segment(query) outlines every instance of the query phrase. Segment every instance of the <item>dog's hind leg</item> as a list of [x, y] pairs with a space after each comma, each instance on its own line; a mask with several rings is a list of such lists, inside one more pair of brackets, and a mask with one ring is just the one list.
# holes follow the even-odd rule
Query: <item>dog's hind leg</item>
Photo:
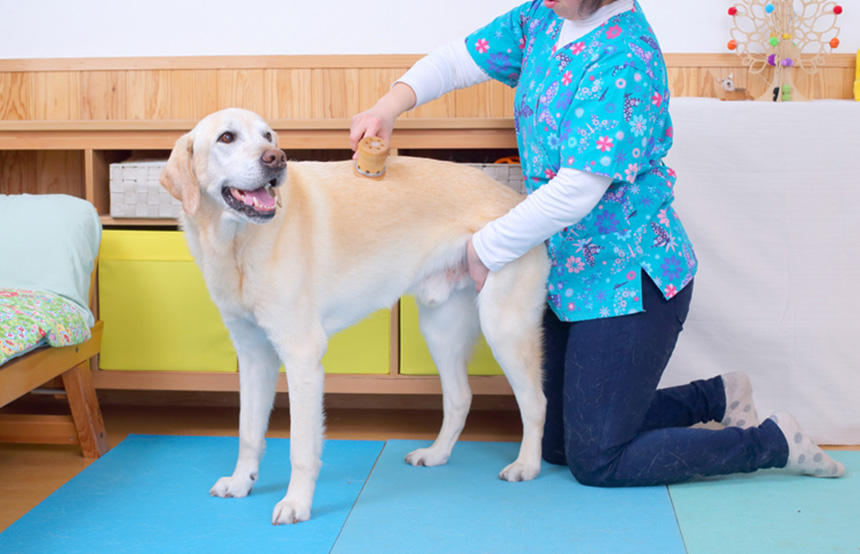
[[541, 457], [541, 442], [545, 417], [546, 402], [542, 389], [542, 315], [546, 303], [545, 282], [548, 266], [535, 259], [544, 254], [539, 250], [534, 250], [497, 272], [490, 274], [478, 298], [479, 313], [482, 331], [497, 361], [505, 372], [518, 404], [523, 426], [523, 437], [518, 458], [499, 473], [500, 478], [509, 481], [520, 481], [532, 479], [540, 473]]
[[471, 392], [469, 386], [466, 367], [479, 332], [475, 292], [471, 287], [456, 290], [443, 302], [435, 306], [419, 305], [419, 319], [420, 327], [440, 376], [443, 398], [443, 422], [439, 433], [432, 446], [413, 451], [406, 456], [406, 461], [413, 465], [434, 466], [446, 463], [464, 426], [471, 402]]
[[211, 495], [221, 497], [246, 497], [256, 481], [261, 457], [265, 448], [265, 437], [275, 394], [275, 387], [280, 361], [264, 332], [254, 325], [246, 321], [229, 321], [228, 325], [239, 360], [240, 398], [239, 451], [237, 463], [233, 475], [220, 478], [210, 490]]

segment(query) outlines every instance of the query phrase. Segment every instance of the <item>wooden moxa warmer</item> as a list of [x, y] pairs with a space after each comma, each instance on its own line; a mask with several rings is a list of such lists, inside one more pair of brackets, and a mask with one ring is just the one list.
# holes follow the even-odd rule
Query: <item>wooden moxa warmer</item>
[[379, 137], [373, 136], [365, 136], [358, 144], [357, 156], [354, 168], [356, 173], [362, 176], [377, 179], [383, 177], [385, 170], [385, 162], [389, 152], [389, 147], [386, 141]]

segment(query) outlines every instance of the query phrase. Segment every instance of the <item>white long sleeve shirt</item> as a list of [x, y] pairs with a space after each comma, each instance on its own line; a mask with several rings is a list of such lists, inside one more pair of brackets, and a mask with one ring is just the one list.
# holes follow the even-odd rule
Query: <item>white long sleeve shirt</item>
[[[587, 215], [598, 203], [612, 182], [611, 178], [562, 167], [553, 178], [505, 215], [487, 224], [473, 236], [473, 244], [479, 258], [492, 271], [496, 271], [562, 229], [574, 224]], [[420, 60], [397, 81], [412, 87], [417, 99], [415, 108], [450, 91], [480, 83], [491, 79], [474, 61], [468, 52], [464, 40], [457, 40], [441, 47]], [[558, 44], [563, 46], [589, 33], [616, 14], [632, 9], [634, 0], [616, 0], [585, 19], [564, 21], [559, 35]]]

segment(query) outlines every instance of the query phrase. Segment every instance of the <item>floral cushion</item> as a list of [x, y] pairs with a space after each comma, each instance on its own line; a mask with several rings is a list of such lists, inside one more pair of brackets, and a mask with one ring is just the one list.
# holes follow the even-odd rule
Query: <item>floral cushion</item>
[[50, 292], [16, 289], [0, 288], [0, 365], [12, 358], [42, 345], [59, 346], [66, 346], [83, 343], [91, 337], [91, 332], [86, 320], [87, 314], [77, 304]]

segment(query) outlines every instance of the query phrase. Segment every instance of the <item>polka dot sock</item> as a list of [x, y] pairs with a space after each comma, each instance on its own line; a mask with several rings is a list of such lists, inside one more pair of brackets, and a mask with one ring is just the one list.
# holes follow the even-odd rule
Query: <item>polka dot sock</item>
[[788, 459], [785, 469], [795, 473], [820, 477], [839, 477], [845, 474], [844, 466], [827, 455], [820, 447], [816, 445], [800, 427], [795, 418], [786, 412], [778, 412], [769, 417], [779, 428], [787, 440], [789, 451]]
[[725, 414], [720, 423], [725, 426], [745, 428], [753, 427], [759, 424], [758, 415], [752, 397], [752, 386], [746, 374], [741, 372], [734, 372], [721, 375], [724, 385], [726, 400]]

